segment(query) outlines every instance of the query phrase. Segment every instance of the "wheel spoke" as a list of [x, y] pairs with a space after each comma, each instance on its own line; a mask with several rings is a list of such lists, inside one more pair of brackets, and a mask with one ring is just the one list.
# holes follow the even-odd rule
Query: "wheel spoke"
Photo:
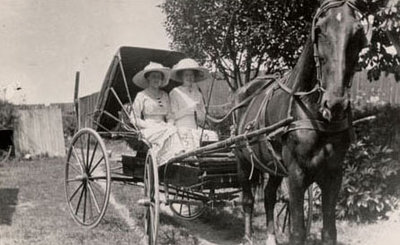
[[94, 150], [93, 150], [91, 158], [89, 164], [88, 171], [90, 171], [90, 169], [91, 169], [95, 154], [96, 153], [99, 142], [97, 140], [96, 143], [94, 147]]
[[104, 154], [98, 161], [93, 168], [93, 169], [90, 170], [89, 175], [91, 175], [101, 162], [105, 159], [104, 156]]
[[283, 227], [282, 231], [285, 232], [286, 226], [288, 222], [287, 222], [290, 215], [290, 213], [288, 210], [285, 214], [284, 219]]
[[90, 182], [88, 182], [88, 188], [91, 196], [94, 202], [96, 208], [99, 214], [101, 212], [99, 206], [97, 199], [93, 190], [91, 186]]
[[87, 197], [87, 185], [85, 185], [84, 190], [85, 194], [84, 195], [84, 202], [83, 217], [83, 222], [85, 222], [86, 215], [86, 211]]
[[87, 138], [87, 142], [86, 157], [86, 163], [87, 173], [89, 170], [89, 161], [90, 151], [89, 153], [90, 149], [90, 134], [88, 134]]
[[74, 197], [82, 187], [83, 185], [83, 184], [82, 182], [79, 186], [74, 192], [71, 196], [69, 200], [71, 202]]
[[82, 157], [82, 161], [84, 169], [87, 169], [85, 168], [87, 167], [85, 162], [84, 147], [84, 143], [83, 145], [82, 140], [84, 136], [83, 134], [82, 137], [79, 138], [80, 144], [80, 149]]
[[277, 217], [278, 215], [279, 217], [286, 208], [287, 210], [287, 204], [285, 204], [287, 203], [283, 204], [283, 206], [278, 213]]
[[79, 157], [77, 151], [76, 153], [76, 149], [72, 144], [72, 149], [75, 157], [79, 164], [80, 164], [82, 171], [83, 172], [84, 172], [84, 168], [85, 169], [81, 159]]
[[[187, 205], [188, 211], [189, 216], [191, 216], [191, 208], [190, 204]], [[187, 193], [187, 200], [190, 201], [189, 193]]]
[[92, 182], [91, 187], [92, 187], [97, 190], [97, 191], [101, 193], [105, 191], [102, 189], [101, 188], [99, 185], [101, 184], [97, 183], [99, 181], [94, 182], [96, 181], [90, 181]]
[[77, 206], [76, 205], [75, 215], [77, 215], [79, 210], [80, 204], [84, 193], [85, 187], [83, 184], [83, 189], [80, 196]]
[[[70, 167], [78, 173], [80, 173], [81, 175], [82, 171], [78, 169], [70, 162], [68, 162], [68, 166]], [[78, 163], [74, 163], [78, 165], [80, 164]]]
[[81, 177], [75, 177], [77, 178], [68, 179], [67, 182], [78, 182], [83, 180], [83, 178]]
[[[90, 194], [91, 193], [87, 193], [88, 199], [88, 206], [87, 204], [88, 210], [88, 220], [91, 220], [93, 217], [93, 211], [92, 207], [93, 205], [92, 200]], [[87, 192], [89, 192], [88, 189], [87, 187]]]

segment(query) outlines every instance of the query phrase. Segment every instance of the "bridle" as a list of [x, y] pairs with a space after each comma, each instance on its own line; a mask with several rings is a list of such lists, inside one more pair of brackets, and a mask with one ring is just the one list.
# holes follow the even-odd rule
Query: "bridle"
[[[357, 6], [350, 0], [332, 0], [323, 2], [321, 6], [317, 10], [312, 22], [311, 39], [313, 51], [313, 56], [317, 73], [316, 82], [315, 87], [308, 91], [294, 91], [299, 87], [295, 83], [292, 89], [285, 85], [285, 80], [278, 81], [277, 83], [279, 87], [287, 93], [291, 95], [290, 98], [288, 112], [288, 116], [292, 116], [293, 110], [293, 106], [295, 101], [305, 108], [301, 98], [319, 92], [317, 102], [319, 105], [326, 90], [322, 85], [322, 69], [320, 60], [320, 56], [318, 52], [318, 42], [316, 32], [316, 24], [319, 18], [330, 9], [339, 7], [346, 4], [355, 11], [361, 14], [361, 12]], [[320, 131], [340, 131], [350, 127], [348, 118], [347, 117], [342, 120], [328, 123], [314, 119], [309, 119], [299, 120], [292, 123], [288, 130], [294, 130], [307, 128], [310, 129], [316, 129]], [[351, 87], [351, 84], [346, 85]], [[289, 80], [289, 77], [285, 78]]]
[[[316, 31], [316, 24], [321, 15], [333, 8], [336, 8], [346, 4], [351, 8], [362, 16], [360, 9], [350, 0], [333, 0], [329, 1], [326, 1], [318, 8], [316, 13], [313, 18], [312, 22], [311, 33], [311, 40], [313, 47], [313, 54], [317, 75], [316, 77], [317, 81], [315, 85], [311, 90], [307, 91], [294, 91], [293, 88], [297, 88], [296, 84], [291, 88], [285, 85], [284, 79], [277, 82], [280, 88], [289, 94], [297, 98], [310, 95], [316, 92], [319, 92], [318, 104], [322, 98], [322, 94], [326, 92], [326, 89], [322, 85], [322, 69], [321, 65], [320, 56], [318, 52], [318, 43]], [[351, 82], [346, 86], [351, 88]]]
[[[316, 13], [313, 18], [312, 25], [311, 38], [313, 46], [313, 55], [315, 63], [317, 74], [317, 84], [319, 84], [321, 92], [325, 92], [325, 90], [322, 86], [322, 73], [321, 69], [320, 57], [318, 51], [318, 41], [316, 37], [316, 24], [321, 15], [328, 11], [330, 9], [338, 7], [343, 5], [346, 4], [355, 11], [361, 14], [362, 13], [358, 7], [352, 1], [348, 0], [334, 0], [330, 1], [326, 1], [322, 3], [322, 5], [318, 8]], [[351, 83], [349, 83], [348, 87], [351, 87]]]

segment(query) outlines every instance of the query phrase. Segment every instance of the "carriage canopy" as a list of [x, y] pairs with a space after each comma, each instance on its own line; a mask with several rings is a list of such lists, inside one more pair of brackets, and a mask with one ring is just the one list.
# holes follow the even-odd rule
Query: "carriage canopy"
[[[142, 90], [132, 82], [132, 79], [135, 74], [143, 69], [150, 61], [159, 63], [170, 68], [180, 60], [186, 57], [183, 53], [173, 51], [163, 50], [132, 47], [120, 47], [113, 59], [107, 72], [101, 89], [99, 95], [93, 118], [95, 131], [105, 131], [114, 129], [117, 126], [118, 122], [111, 117], [113, 116], [118, 117], [118, 112], [122, 109], [119, 100], [124, 104], [131, 103], [134, 99], [137, 93]], [[174, 81], [170, 81], [169, 85], [165, 89], [167, 92], [178, 84]], [[112, 88], [115, 91], [117, 96], [112, 92]]]

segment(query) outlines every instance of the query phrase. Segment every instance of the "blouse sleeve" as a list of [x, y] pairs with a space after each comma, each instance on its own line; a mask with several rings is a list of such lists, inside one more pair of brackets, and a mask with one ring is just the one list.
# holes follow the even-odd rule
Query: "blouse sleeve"
[[169, 96], [166, 92], [163, 96], [165, 97], [165, 102], [167, 109], [166, 120], [167, 124], [169, 122], [173, 122], [174, 117], [173, 117], [171, 101]]
[[138, 126], [141, 128], [143, 128], [145, 124], [144, 123], [143, 119], [141, 117], [142, 113], [144, 109], [144, 95], [143, 97], [142, 93], [138, 93], [133, 103], [133, 109], [130, 116], [130, 119], [133, 124]]
[[197, 118], [199, 126], [203, 126], [205, 120], [206, 114], [206, 112], [204, 100], [201, 92], [199, 88], [198, 91], [196, 98], [198, 105], [196, 109]]
[[176, 119], [176, 115], [179, 110], [179, 104], [177, 100], [177, 96], [175, 88], [169, 93], [170, 107], [170, 115], [172, 119]]

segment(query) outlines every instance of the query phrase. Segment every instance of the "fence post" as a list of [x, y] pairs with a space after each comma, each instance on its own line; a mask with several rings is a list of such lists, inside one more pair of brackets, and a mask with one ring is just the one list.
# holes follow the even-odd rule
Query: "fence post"
[[78, 131], [81, 127], [80, 113], [79, 95], [79, 88], [80, 72], [78, 71], [76, 72], [75, 81], [74, 98], [75, 111], [76, 115], [77, 125], [77, 129]]

